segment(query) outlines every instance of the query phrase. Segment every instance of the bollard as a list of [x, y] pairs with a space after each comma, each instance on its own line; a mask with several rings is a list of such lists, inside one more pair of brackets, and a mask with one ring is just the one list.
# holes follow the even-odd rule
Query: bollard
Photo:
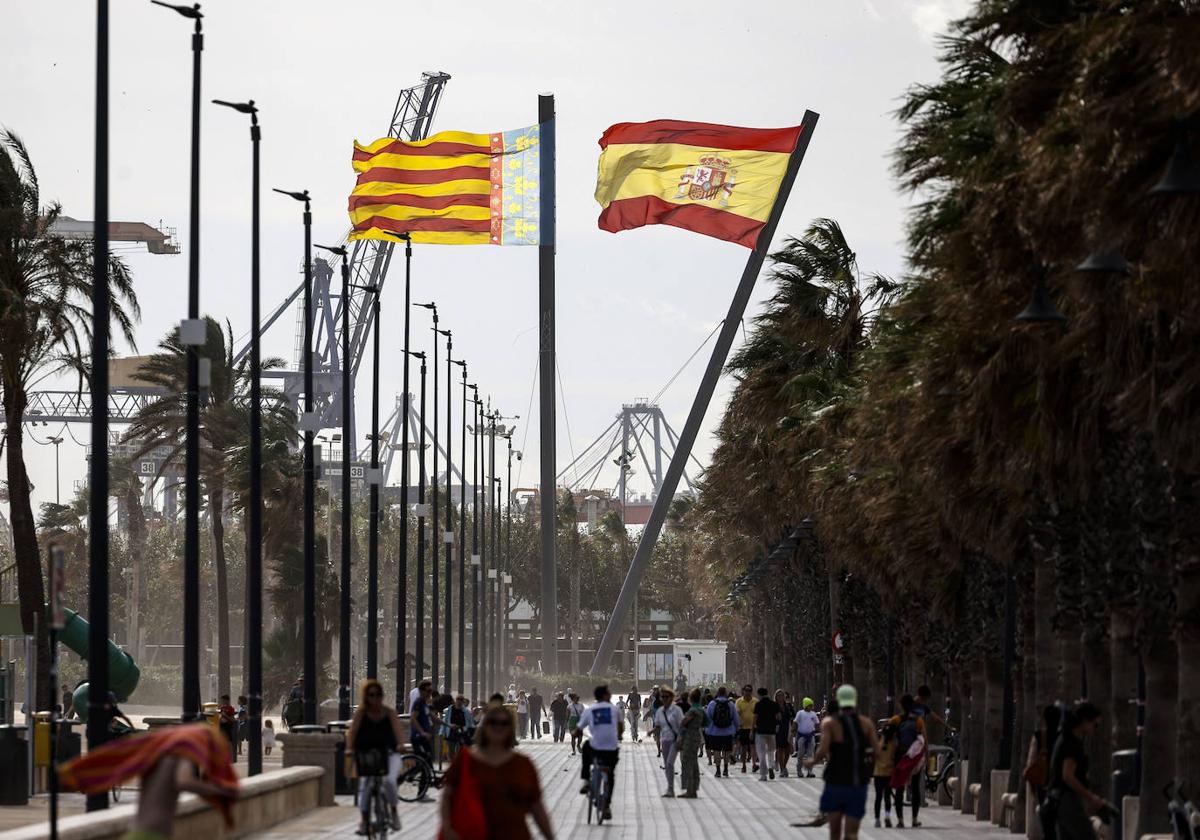
[[[1112, 754], [1112, 764], [1114, 768], [1112, 775], [1110, 801], [1119, 807], [1125, 797], [1132, 795], [1137, 786], [1135, 775], [1138, 751], [1134, 749], [1118, 750]], [[1110, 840], [1124, 840], [1123, 820], [1115, 819], [1110, 826]]]

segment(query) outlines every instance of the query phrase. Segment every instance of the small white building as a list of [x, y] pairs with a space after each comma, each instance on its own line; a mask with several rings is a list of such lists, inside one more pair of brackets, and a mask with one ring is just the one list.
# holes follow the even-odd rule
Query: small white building
[[670, 684], [673, 688], [676, 676], [681, 669], [689, 686], [709, 685], [724, 682], [726, 678], [726, 662], [727, 642], [712, 640], [681, 639], [640, 640], [637, 647], [636, 678], [639, 682], [654, 684]]

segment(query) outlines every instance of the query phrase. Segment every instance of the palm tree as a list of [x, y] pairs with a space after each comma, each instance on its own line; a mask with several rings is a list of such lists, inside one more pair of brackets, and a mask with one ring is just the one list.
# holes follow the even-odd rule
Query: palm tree
[[[231, 476], [232, 452], [243, 445], [249, 434], [249, 382], [248, 359], [234, 362], [232, 328], [227, 324], [224, 332], [217, 321], [206, 316], [206, 340], [197, 352], [211, 362], [211, 381], [201, 400], [201, 475], [211, 531], [216, 582], [218, 646], [218, 693], [230, 693], [229, 605], [225, 537], [227, 490], [236, 480]], [[125, 439], [136, 443], [140, 455], [160, 446], [170, 449], [163, 466], [178, 461], [185, 447], [186, 351], [176, 328], [159, 345], [161, 351], [150, 356], [135, 375], [138, 379], [163, 390], [166, 394], [143, 407], [127, 431]], [[264, 427], [280, 423], [286, 410], [276, 398], [264, 400]], [[264, 370], [282, 363], [274, 359], [264, 362]]]
[[[49, 652], [43, 617], [45, 598], [28, 474], [24, 459], [24, 434], [22, 422], [32, 385], [45, 376], [74, 373], [82, 391], [90, 368], [92, 269], [92, 244], [82, 241], [67, 241], [49, 231], [62, 210], [56, 202], [43, 206], [37, 176], [27, 149], [17, 135], [4, 130], [0, 135], [0, 382], [7, 435], [7, 476], [21, 615], [26, 633], [37, 634], [37, 709], [49, 708], [48, 685]], [[112, 319], [132, 346], [132, 320], [140, 314], [128, 271], [122, 260], [110, 255], [108, 263]]]

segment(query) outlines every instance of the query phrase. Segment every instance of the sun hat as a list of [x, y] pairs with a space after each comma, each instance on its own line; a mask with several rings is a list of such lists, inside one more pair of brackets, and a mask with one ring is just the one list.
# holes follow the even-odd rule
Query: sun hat
[[837, 689], [836, 696], [838, 707], [843, 709], [848, 708], [856, 708], [858, 699], [855, 687], [849, 684], [843, 684]]

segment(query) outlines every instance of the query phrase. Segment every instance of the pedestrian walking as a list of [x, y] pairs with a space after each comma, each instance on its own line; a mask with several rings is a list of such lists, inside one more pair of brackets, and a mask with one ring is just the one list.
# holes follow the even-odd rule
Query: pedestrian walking
[[648, 709], [645, 716], [650, 724], [650, 734], [654, 739], [657, 750], [657, 756], [662, 757], [662, 752], [660, 739], [654, 728], [654, 721], [658, 710], [662, 705], [661, 691], [660, 687], [655, 686], [652, 690]]
[[535, 685], [532, 690], [528, 698], [529, 715], [531, 736], [536, 739], [542, 738], [542, 731], [541, 720], [543, 715], [544, 703], [544, 699]]
[[577, 693], [571, 691], [569, 698], [567, 725], [571, 740], [572, 756], [581, 749], [582, 733], [578, 726], [579, 721], [583, 716], [585, 709]]
[[551, 822], [542, 800], [542, 794], [536, 768], [531, 759], [512, 750], [516, 743], [512, 714], [504, 705], [492, 702], [486, 707], [473, 746], [460, 752], [443, 778], [440, 800], [441, 836], [458, 838], [485, 836], [515, 840], [527, 840], [531, 837], [526, 818], [531, 815], [545, 840], [553, 840], [554, 834]]
[[889, 720], [889, 725], [896, 728], [897, 747], [891, 783], [897, 816], [897, 827], [904, 827], [903, 807], [906, 787], [908, 789], [912, 813], [911, 826], [920, 827], [919, 814], [922, 798], [920, 778], [926, 752], [926, 732], [924, 718], [916, 714], [914, 697], [905, 694], [900, 700], [902, 712]]
[[619, 697], [614, 705], [619, 718], [623, 723], [627, 718], [627, 704], [624, 697]]
[[270, 719], [265, 719], [262, 733], [262, 744], [264, 755], [271, 755], [275, 742], [276, 734], [273, 723]]
[[881, 804], [884, 811], [884, 822], [882, 827], [892, 828], [892, 799], [891, 776], [894, 769], [897, 745], [896, 727], [889, 722], [885, 722], [879, 747], [875, 755], [873, 777], [875, 793], [874, 802], [874, 827], [881, 827]]
[[517, 719], [517, 736], [518, 740], [526, 738], [529, 730], [529, 704], [528, 697], [523, 689], [518, 692], [515, 700]]
[[680, 781], [683, 792], [680, 798], [697, 798], [700, 781], [699, 752], [702, 742], [702, 732], [708, 721], [700, 689], [693, 689], [688, 697], [689, 707], [681, 720], [682, 735], [679, 750], [681, 766], [681, 777]]
[[676, 697], [679, 698], [686, 696], [687, 682], [687, 678], [684, 672], [683, 664], [681, 662], [675, 680], [675, 684], [674, 688]]
[[760, 781], [774, 780], [775, 776], [776, 748], [776, 737], [780, 716], [780, 705], [770, 697], [768, 688], [761, 686], [758, 690], [758, 700], [754, 707], [755, 725], [755, 748], [760, 770]]
[[778, 690], [775, 695], [775, 702], [780, 705], [780, 710], [775, 737], [776, 741], [776, 763], [781, 777], [785, 778], [789, 776], [788, 766], [791, 751], [790, 747], [791, 743], [790, 730], [795, 713], [795, 709], [791, 701], [791, 695], [783, 690]]
[[675, 765], [681, 738], [683, 713], [674, 701], [674, 692], [668, 686], [662, 686], [659, 691], [659, 698], [663, 703], [655, 713], [653, 731], [659, 741], [663, 760], [663, 767], [668, 787], [662, 796], [670, 798], [675, 796], [674, 787]]
[[716, 765], [715, 776], [728, 775], [729, 764], [732, 756], [734, 738], [740, 727], [736, 704], [728, 695], [726, 686], [719, 686], [716, 695], [707, 706], [707, 715], [709, 722], [706, 732]]
[[552, 740], [556, 743], [563, 742], [567, 729], [567, 725], [569, 704], [562, 691], [555, 693], [554, 698], [550, 704], [549, 708], [552, 726]]
[[642, 713], [642, 699], [637, 686], [633, 685], [629, 693], [626, 698], [626, 712], [632, 739], [635, 743], [639, 741], [639, 723]]
[[741, 697], [735, 703], [739, 719], [739, 728], [737, 734], [736, 748], [740, 754], [741, 772], [746, 773], [747, 760], [751, 760], [753, 772], [758, 772], [758, 762], [754, 750], [754, 726], [755, 722], [754, 711], [757, 701], [754, 696], [753, 685], [747, 684], [742, 687]]
[[821, 721], [813, 710], [814, 702], [811, 698], [805, 697], [802, 702], [802, 707], [793, 718], [793, 730], [795, 734], [797, 743], [798, 765], [797, 775], [801, 776], [806, 775], [810, 778], [816, 776], [810, 767], [805, 775], [804, 761], [813, 755], [815, 738]]
[[1048, 810], [1056, 828], [1058, 840], [1096, 840], [1089, 814], [1096, 813], [1110, 817], [1117, 814], [1110, 803], [1090, 789], [1089, 776], [1090, 762], [1082, 740], [1095, 733], [1101, 721], [1101, 713], [1093, 703], [1083, 702], [1078, 704], [1065, 716], [1059, 737], [1053, 749], [1050, 767], [1048, 800], [1040, 810]]
[[805, 767], [810, 769], [818, 761], [829, 759], [824, 774], [824, 788], [819, 805], [821, 813], [826, 817], [831, 840], [854, 840], [858, 835], [859, 825], [866, 811], [866, 801], [869, 782], [873, 774], [874, 758], [878, 743], [874, 727], [869, 719], [857, 711], [857, 691], [852, 685], [844, 684], [836, 690], [838, 714], [825, 717], [820, 726], [820, 743], [813, 757], [804, 760]]

